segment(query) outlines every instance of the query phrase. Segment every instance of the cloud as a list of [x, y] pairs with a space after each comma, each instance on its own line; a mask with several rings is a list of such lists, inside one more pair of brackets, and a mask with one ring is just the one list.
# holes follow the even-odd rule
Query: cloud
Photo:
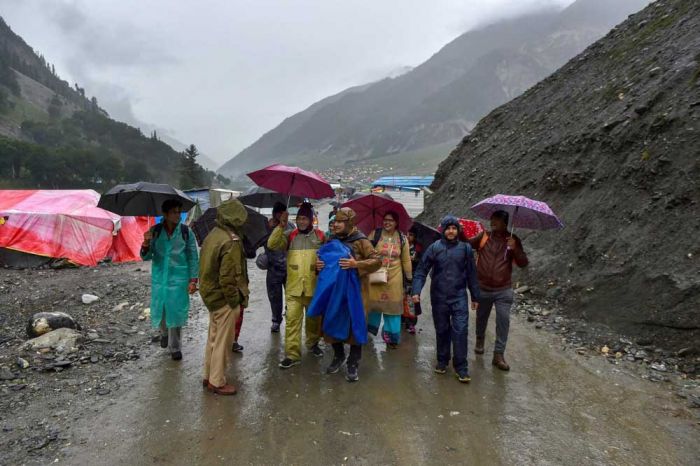
[[184, 0], [0, 0], [0, 13], [16, 32], [54, 64], [61, 76], [84, 87], [115, 118], [146, 128], [144, 121], [165, 128], [178, 139], [197, 144], [201, 150], [224, 162], [284, 119], [320, 99], [352, 86], [376, 80], [406, 66], [418, 65], [466, 29], [547, 6], [568, 4], [573, 0], [442, 0], [438, 3], [424, 0], [199, 0], [195, 2]]

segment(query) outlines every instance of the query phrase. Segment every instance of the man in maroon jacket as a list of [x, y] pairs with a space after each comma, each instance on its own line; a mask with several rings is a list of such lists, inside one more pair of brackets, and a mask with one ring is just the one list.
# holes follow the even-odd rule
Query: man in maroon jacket
[[475, 354], [484, 354], [485, 333], [492, 307], [496, 307], [496, 339], [492, 364], [501, 370], [508, 371], [511, 367], [505, 362], [504, 355], [508, 337], [510, 318], [510, 312], [513, 302], [514, 293], [511, 280], [513, 263], [522, 268], [528, 264], [528, 259], [523, 249], [520, 239], [508, 232], [509, 213], [503, 211], [497, 211], [490, 217], [491, 231], [481, 233], [469, 241], [473, 248], [478, 251], [477, 270], [477, 275], [481, 293], [478, 303], [476, 327], [476, 337]]

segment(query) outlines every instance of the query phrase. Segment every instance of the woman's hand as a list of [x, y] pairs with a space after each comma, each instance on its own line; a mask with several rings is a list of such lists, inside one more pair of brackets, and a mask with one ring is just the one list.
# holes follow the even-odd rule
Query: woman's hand
[[197, 283], [195, 282], [190, 282], [188, 288], [188, 292], [191, 296], [192, 295], [198, 291]]
[[144, 234], [143, 248], [144, 247], [148, 248], [153, 237], [153, 234], [151, 230], [149, 228]]
[[319, 259], [317, 259], [316, 262], [316, 271], [319, 272], [323, 269], [325, 265], [324, 262]]
[[344, 259], [340, 259], [339, 263], [342, 269], [356, 269], [357, 267], [357, 262], [354, 257], [349, 257], [351, 258]]

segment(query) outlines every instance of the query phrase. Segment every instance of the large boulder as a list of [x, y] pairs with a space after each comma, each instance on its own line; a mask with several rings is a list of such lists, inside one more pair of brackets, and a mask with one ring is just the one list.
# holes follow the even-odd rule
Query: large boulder
[[68, 328], [60, 328], [35, 338], [26, 341], [23, 347], [26, 350], [33, 350], [50, 349], [60, 352], [69, 351], [73, 348], [77, 347], [78, 343], [82, 340], [82, 334], [74, 329]]
[[73, 317], [68, 314], [61, 312], [41, 312], [33, 315], [29, 320], [27, 324], [27, 335], [30, 337], [37, 337], [60, 328], [67, 328], [81, 330], [80, 325], [75, 321]]

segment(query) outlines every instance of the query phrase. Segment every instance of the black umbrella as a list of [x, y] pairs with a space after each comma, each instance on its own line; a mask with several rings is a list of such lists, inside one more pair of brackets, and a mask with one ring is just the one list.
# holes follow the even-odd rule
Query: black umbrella
[[123, 216], [157, 216], [162, 215], [161, 206], [165, 200], [174, 199], [182, 203], [184, 212], [190, 210], [196, 203], [183, 192], [169, 185], [144, 182], [118, 185], [102, 195], [98, 203], [99, 207]]
[[[257, 249], [262, 246], [268, 235], [266, 226], [268, 221], [265, 216], [246, 206], [248, 217], [245, 223], [241, 229], [241, 232], [244, 238], [243, 243], [247, 258], [254, 258], [256, 254]], [[211, 230], [216, 226], [217, 208], [209, 208], [196, 220], [191, 224], [191, 228], [194, 233], [199, 245], [203, 244], [204, 240]]]
[[247, 190], [246, 193], [238, 198], [244, 205], [246, 205], [258, 208], [272, 208], [277, 201], [285, 205], [296, 205], [303, 202], [303, 198], [296, 196], [290, 196], [278, 193], [269, 189], [257, 186], [254, 186]]
[[437, 230], [429, 226], [415, 220], [409, 231], [414, 233], [416, 237], [416, 243], [420, 244], [424, 251], [429, 246], [442, 237], [441, 233]]

